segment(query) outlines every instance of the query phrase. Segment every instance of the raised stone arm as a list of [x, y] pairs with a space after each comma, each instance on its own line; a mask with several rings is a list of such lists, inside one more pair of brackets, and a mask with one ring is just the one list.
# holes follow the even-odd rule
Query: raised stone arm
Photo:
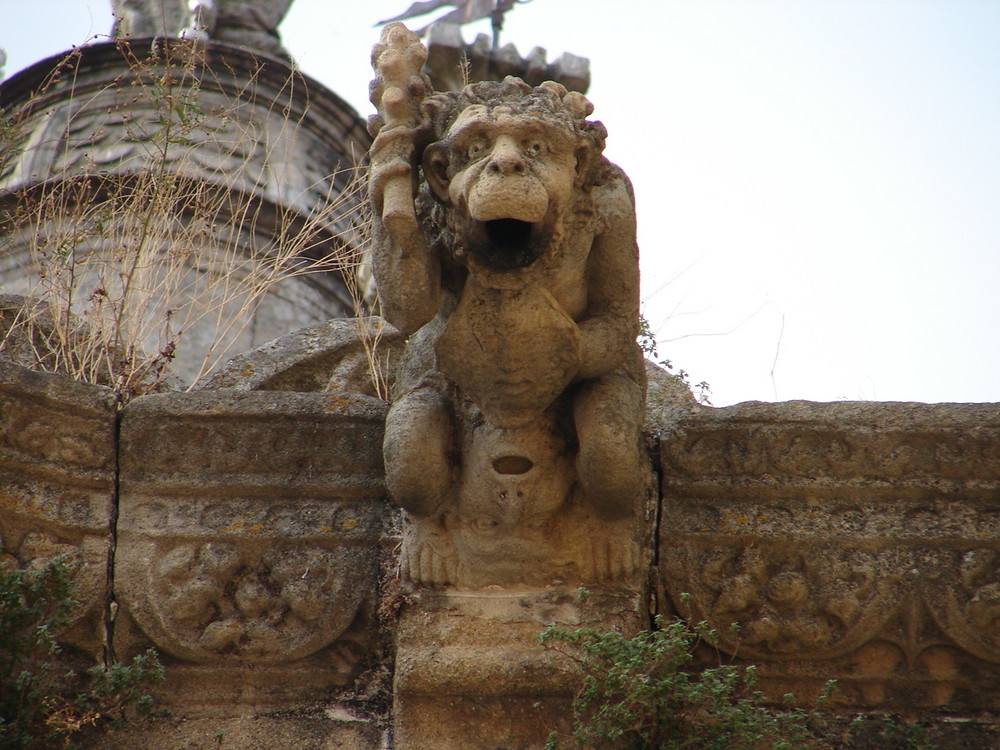
[[410, 335], [432, 319], [437, 312], [440, 296], [440, 259], [429, 250], [415, 213], [414, 190], [418, 156], [417, 136], [421, 120], [418, 106], [430, 87], [428, 81], [420, 72], [427, 53], [417, 36], [400, 23], [392, 23], [383, 29], [381, 40], [373, 49], [372, 64], [377, 76], [371, 85], [371, 100], [379, 112], [368, 125], [375, 138], [371, 151], [369, 191], [379, 225], [374, 269], [386, 318], [405, 333]]

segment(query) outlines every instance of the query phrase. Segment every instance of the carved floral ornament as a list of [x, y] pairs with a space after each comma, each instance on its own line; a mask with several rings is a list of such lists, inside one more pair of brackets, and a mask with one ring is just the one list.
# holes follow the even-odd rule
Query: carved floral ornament
[[236, 542], [192, 540], [178, 543], [145, 542], [147, 555], [132, 553], [121, 570], [142, 584], [130, 586], [126, 599], [132, 604], [130, 611], [144, 631], [171, 655], [195, 662], [225, 662], [286, 663], [307, 656], [335, 641], [349, 627], [367, 594], [367, 567], [357, 564], [341, 551], [298, 543], [272, 544], [262, 549], [243, 540]]
[[327, 393], [235, 390], [231, 387], [183, 394], [160, 394], [130, 403], [122, 415], [122, 494], [115, 561], [115, 594], [129, 620], [119, 630], [126, 641], [151, 641], [171, 657], [201, 665], [226, 665], [238, 670], [303, 663], [332, 666], [341, 679], [360, 658], [376, 585], [379, 542], [386, 510], [377, 455], [368, 448], [380, 434], [385, 405], [373, 397]]

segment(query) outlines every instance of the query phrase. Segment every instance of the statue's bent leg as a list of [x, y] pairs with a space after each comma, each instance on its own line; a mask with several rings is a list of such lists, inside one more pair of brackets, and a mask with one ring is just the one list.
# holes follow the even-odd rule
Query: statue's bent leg
[[383, 448], [387, 488], [397, 503], [415, 516], [425, 516], [433, 514], [443, 502], [451, 481], [451, 468], [448, 456], [452, 430], [449, 405], [442, 394], [433, 388], [425, 387], [410, 392], [393, 403], [386, 418]]
[[612, 374], [583, 384], [575, 399], [574, 416], [579, 446], [576, 466], [587, 503], [603, 518], [617, 518], [629, 515], [633, 512], [643, 487], [643, 473], [641, 469], [640, 435], [643, 413], [643, 396], [641, 387], [624, 374]]

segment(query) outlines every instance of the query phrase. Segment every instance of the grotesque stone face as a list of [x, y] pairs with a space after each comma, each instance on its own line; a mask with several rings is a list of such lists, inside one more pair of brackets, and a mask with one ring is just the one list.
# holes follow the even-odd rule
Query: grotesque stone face
[[513, 111], [510, 107], [502, 106], [489, 110], [484, 105], [473, 105], [463, 111], [449, 130], [446, 139], [430, 147], [425, 156], [425, 173], [432, 189], [439, 199], [452, 206], [457, 241], [475, 261], [492, 270], [508, 270], [530, 266], [549, 249], [556, 227], [566, 212], [577, 177], [576, 138], [556, 123]]

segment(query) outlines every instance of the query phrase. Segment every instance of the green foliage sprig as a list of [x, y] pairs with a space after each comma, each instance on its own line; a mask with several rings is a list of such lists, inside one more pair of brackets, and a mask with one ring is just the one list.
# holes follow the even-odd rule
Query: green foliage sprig
[[6, 750], [48, 750], [55, 747], [72, 748], [74, 739], [84, 729], [120, 719], [131, 706], [143, 711], [149, 707], [152, 698], [143, 691], [150, 685], [163, 679], [163, 669], [152, 650], [125, 664], [116, 662], [83, 670], [72, 667], [63, 657], [55, 636], [70, 623], [77, 605], [71, 569], [63, 557], [33, 561], [26, 567], [18, 567], [15, 558], [0, 559], [0, 746]]
[[756, 676], [755, 668], [726, 665], [698, 670], [693, 665], [695, 647], [702, 642], [712, 645], [717, 639], [715, 633], [704, 622], [691, 627], [679, 619], [667, 621], [657, 616], [654, 629], [629, 638], [617, 632], [603, 633], [587, 628], [569, 629], [552, 625], [540, 635], [543, 645], [570, 658], [581, 672], [582, 685], [574, 700], [572, 729], [569, 736], [550, 735], [548, 749], [566, 747], [628, 750], [791, 750], [795, 748], [826, 748], [822, 740], [812, 737], [808, 724], [809, 713], [796, 707], [774, 708], [763, 705], [761, 693], [755, 690]]
[[639, 333], [637, 337], [637, 343], [646, 358], [656, 362], [668, 372], [670, 376], [676, 379], [686, 387], [701, 405], [712, 406], [711, 397], [711, 387], [708, 382], [703, 380], [695, 384], [691, 383], [690, 373], [683, 369], [678, 369], [675, 373], [673, 362], [669, 359], [660, 359], [658, 352], [658, 343], [649, 321], [640, 313], [639, 320]]

